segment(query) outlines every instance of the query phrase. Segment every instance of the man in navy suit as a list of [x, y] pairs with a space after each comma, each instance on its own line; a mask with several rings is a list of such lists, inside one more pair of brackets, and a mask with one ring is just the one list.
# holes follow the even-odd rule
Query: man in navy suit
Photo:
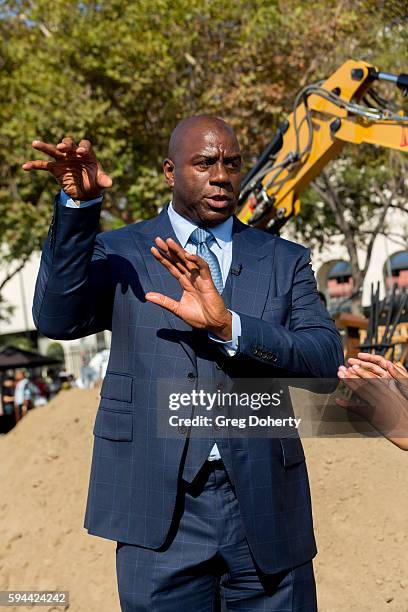
[[[110, 358], [95, 422], [93, 455], [84, 527], [89, 533], [116, 541], [117, 578], [122, 611], [186, 611], [209, 612], [221, 608], [230, 611], [313, 611], [317, 609], [312, 560], [316, 553], [307, 473], [302, 445], [297, 435], [258, 438], [221, 436], [215, 427], [209, 436], [195, 438], [181, 425], [178, 436], [157, 435], [159, 391], [170, 380], [172, 392], [197, 391], [209, 381], [218, 391], [239, 378], [267, 380], [282, 377], [334, 378], [343, 359], [339, 336], [319, 297], [306, 248], [244, 225], [234, 216], [240, 187], [241, 153], [233, 130], [220, 118], [199, 115], [180, 122], [171, 137], [163, 171], [174, 196], [157, 217], [113, 231], [97, 234], [103, 190], [113, 183], [101, 167], [88, 140], [76, 144], [68, 137], [56, 146], [35, 140], [32, 147], [51, 156], [53, 161], [35, 160], [22, 165], [25, 170], [46, 170], [54, 174], [62, 189], [54, 204], [54, 215], [43, 251], [32, 311], [37, 329], [52, 339], [73, 339], [107, 329], [113, 331]], [[192, 416], [192, 405], [180, 407], [178, 417]]]

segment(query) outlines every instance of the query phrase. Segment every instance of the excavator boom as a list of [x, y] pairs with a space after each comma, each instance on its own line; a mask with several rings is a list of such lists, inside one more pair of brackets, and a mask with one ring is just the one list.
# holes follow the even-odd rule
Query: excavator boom
[[293, 111], [287, 121], [281, 125], [276, 136], [260, 157], [257, 163], [244, 179], [239, 200], [238, 218], [245, 223], [275, 233], [293, 216], [300, 213], [300, 195], [328, 163], [338, 155], [347, 142], [357, 144], [364, 142], [408, 152], [408, 117], [401, 111], [388, 111], [385, 102], [372, 88], [373, 82], [379, 80], [394, 82], [407, 96], [408, 90], [408, 74], [395, 75], [379, 72], [372, 66], [364, 62], [349, 60], [324, 82], [307, 86], [300, 91], [295, 100]]

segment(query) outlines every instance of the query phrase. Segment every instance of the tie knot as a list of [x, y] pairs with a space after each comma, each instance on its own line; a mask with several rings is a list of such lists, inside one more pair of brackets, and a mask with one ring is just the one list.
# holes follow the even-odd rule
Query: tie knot
[[213, 234], [209, 231], [205, 229], [200, 228], [196, 228], [190, 235], [190, 240], [193, 244], [197, 245], [206, 243], [208, 247], [214, 240], [215, 240]]

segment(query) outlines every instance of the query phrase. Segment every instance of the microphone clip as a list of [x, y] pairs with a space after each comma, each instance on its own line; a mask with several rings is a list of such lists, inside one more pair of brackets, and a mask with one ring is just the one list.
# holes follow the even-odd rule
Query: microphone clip
[[231, 274], [238, 276], [239, 276], [242, 270], [242, 265], [240, 262], [236, 267], [232, 267], [231, 270]]

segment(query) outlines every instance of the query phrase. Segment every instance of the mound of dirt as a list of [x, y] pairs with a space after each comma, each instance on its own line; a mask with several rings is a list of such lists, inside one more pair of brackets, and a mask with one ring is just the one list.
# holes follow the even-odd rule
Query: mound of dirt
[[[70, 592], [70, 609], [74, 612], [111, 612], [120, 610], [115, 571], [115, 542], [88, 535], [83, 526], [92, 448], [92, 431], [99, 392], [74, 389], [60, 394], [46, 406], [33, 410], [8, 434], [0, 438], [0, 473], [2, 494], [0, 501], [0, 590], [65, 590]], [[315, 524], [319, 554], [315, 560], [320, 612], [379, 611], [408, 612], [408, 514], [407, 493], [408, 455], [383, 439], [304, 439], [311, 483]], [[42, 610], [62, 610], [60, 606]]]

